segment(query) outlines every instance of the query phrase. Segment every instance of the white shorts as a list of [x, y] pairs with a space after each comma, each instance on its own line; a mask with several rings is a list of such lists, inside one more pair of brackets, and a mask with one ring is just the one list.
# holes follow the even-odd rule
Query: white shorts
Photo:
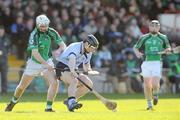
[[144, 77], [160, 77], [161, 79], [162, 73], [162, 62], [158, 61], [144, 61], [141, 66], [142, 71], [141, 75]]
[[[34, 76], [44, 75], [43, 74], [43, 72], [47, 70], [45, 66], [45, 65], [34, 62], [32, 59], [29, 59], [26, 64], [26, 68], [24, 72], [25, 75]], [[54, 63], [53, 63], [52, 59], [48, 59], [47, 62], [48, 64], [54, 67]]]

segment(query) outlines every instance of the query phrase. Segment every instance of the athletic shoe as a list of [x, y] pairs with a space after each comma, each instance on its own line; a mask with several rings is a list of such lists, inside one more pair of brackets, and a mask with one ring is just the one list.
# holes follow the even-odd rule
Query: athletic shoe
[[70, 105], [68, 104], [68, 100], [64, 100], [64, 102], [63, 102], [67, 107], [70, 112], [74, 112], [74, 109], [78, 109], [82, 107], [82, 104], [77, 102], [75, 102]]
[[158, 97], [156, 96], [154, 96], [153, 99], [153, 105], [157, 105], [158, 101]]
[[12, 101], [8, 104], [7, 105], [7, 106], [5, 110], [7, 112], [12, 111], [12, 110], [16, 103], [13, 103]]
[[56, 112], [51, 108], [49, 109], [45, 109], [45, 112]]
[[154, 107], [150, 106], [146, 109], [149, 110], [153, 110], [153, 108]]

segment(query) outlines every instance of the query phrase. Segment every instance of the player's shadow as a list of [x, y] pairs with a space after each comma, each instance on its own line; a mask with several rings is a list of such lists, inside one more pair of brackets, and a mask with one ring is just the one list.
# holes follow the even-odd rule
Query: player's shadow
[[14, 113], [37, 113], [37, 111], [14, 111]]
[[153, 112], [157, 110], [154, 109], [150, 110], [144, 109], [138, 109], [135, 111], [144, 111], [147, 112], [145, 111], [149, 112]]

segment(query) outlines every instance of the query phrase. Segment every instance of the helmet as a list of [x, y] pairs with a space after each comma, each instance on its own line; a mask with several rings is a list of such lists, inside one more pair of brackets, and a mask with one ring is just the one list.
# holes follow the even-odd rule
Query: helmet
[[86, 40], [84, 40], [90, 44], [90, 46], [92, 46], [98, 48], [99, 44], [99, 43], [95, 36], [91, 34], [92, 35], [88, 35]]
[[39, 27], [41, 25], [49, 26], [50, 21], [47, 16], [42, 14], [42, 15], [37, 16], [36, 19], [36, 25]]

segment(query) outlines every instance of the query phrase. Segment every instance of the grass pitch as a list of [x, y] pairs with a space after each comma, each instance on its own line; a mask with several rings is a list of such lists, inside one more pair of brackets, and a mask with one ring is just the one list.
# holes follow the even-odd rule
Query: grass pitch
[[81, 103], [83, 103], [83, 107], [80, 109], [74, 112], [75, 113], [68, 112], [66, 106], [64, 106], [62, 102], [66, 97], [66, 95], [58, 94], [58, 95], [55, 102], [53, 106], [56, 111], [55, 113], [50, 113], [44, 112], [44, 110], [46, 103], [46, 94], [38, 93], [25, 93], [18, 104], [15, 107], [12, 112], [4, 112], [6, 105], [9, 101], [11, 98], [12, 94], [8, 94], [6, 95], [0, 96], [0, 120], [180, 120], [180, 94], [172, 95], [167, 94], [161, 95], [160, 96], [159, 102], [157, 106], [154, 106], [154, 110], [150, 111], [146, 111], [146, 101], [143, 96], [143, 94], [132, 94], [128, 95], [114, 94], [102, 94], [107, 98], [112, 99], [118, 103], [118, 105], [117, 112], [114, 112], [107, 110], [103, 104], [91, 94], [86, 95], [86, 96], [81, 99]]

